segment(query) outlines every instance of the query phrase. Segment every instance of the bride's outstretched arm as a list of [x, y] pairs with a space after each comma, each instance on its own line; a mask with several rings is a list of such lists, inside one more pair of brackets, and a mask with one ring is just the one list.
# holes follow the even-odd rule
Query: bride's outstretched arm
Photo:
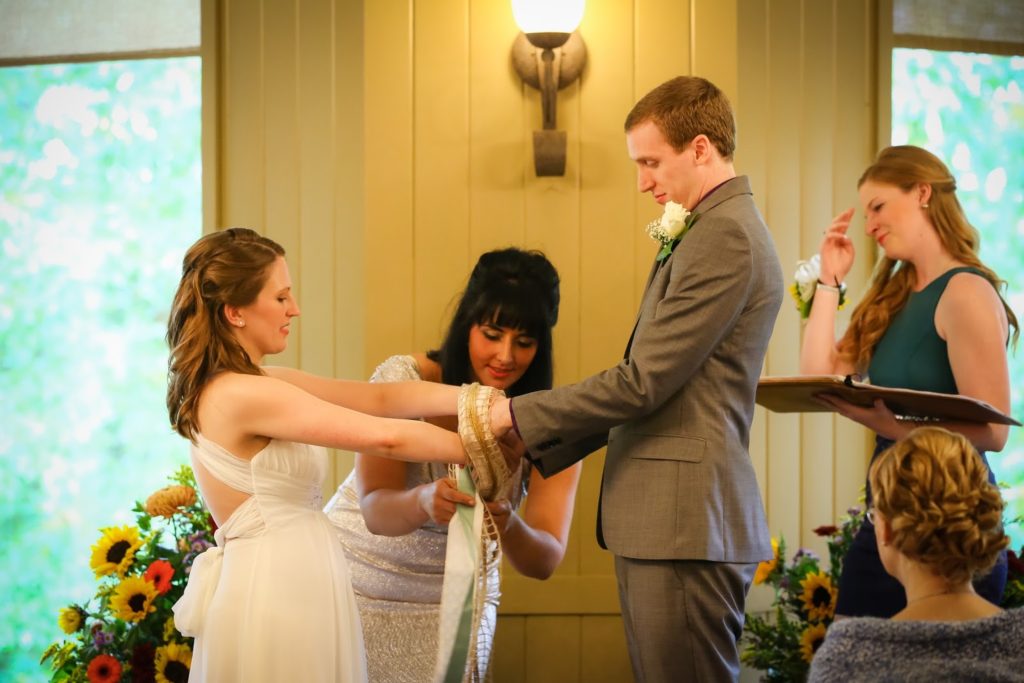
[[270, 376], [285, 381], [324, 401], [372, 415], [405, 418], [456, 415], [459, 387], [432, 382], [415, 381], [375, 383], [329, 378], [285, 367], [269, 366], [262, 369]]
[[[232, 373], [217, 378], [207, 387], [204, 401], [228, 423], [244, 434], [355, 451], [407, 461], [465, 463], [465, 456], [460, 438], [457, 434], [422, 421], [379, 417], [328, 402], [289, 383], [273, 377]], [[372, 384], [349, 383], [371, 389], [408, 386], [412, 394], [422, 396], [428, 393], [416, 391], [433, 384], [424, 381], [396, 384]], [[458, 387], [432, 386], [453, 390], [453, 402], [457, 400]]]

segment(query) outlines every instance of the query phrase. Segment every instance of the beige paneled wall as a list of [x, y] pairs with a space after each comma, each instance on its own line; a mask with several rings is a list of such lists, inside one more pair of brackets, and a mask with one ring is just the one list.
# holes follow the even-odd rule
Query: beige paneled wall
[[[816, 253], [822, 233], [834, 215], [856, 203], [856, 179], [875, 153], [875, 0], [839, 0], [816, 2], [793, 0], [740, 0], [738, 13], [740, 81], [737, 106], [739, 138], [736, 165], [752, 178], [754, 192], [770, 226], [787, 276], [795, 269], [796, 261]], [[772, 535], [784, 535], [789, 548], [808, 547], [827, 557], [825, 542], [811, 532], [814, 527], [835, 522], [859, 497], [871, 444], [866, 430], [828, 414], [800, 415], [771, 414], [758, 408], [752, 452], [767, 507]], [[801, 322], [791, 299], [787, 299], [777, 322], [765, 368], [766, 375], [798, 374]], [[848, 284], [854, 300], [868, 279], [870, 259], [859, 259]], [[857, 228], [852, 233], [859, 253], [872, 253], [873, 246]], [[763, 607], [772, 599], [767, 590], [753, 590], [752, 606]], [[844, 322], [853, 308], [849, 305], [839, 316]]]
[[[569, 137], [567, 172], [563, 178], [535, 178], [532, 168], [531, 132], [541, 126], [539, 94], [521, 83], [510, 66], [509, 49], [517, 32], [507, 0], [204, 0], [217, 18], [218, 150], [216, 225], [250, 225], [280, 240], [287, 248], [304, 313], [290, 350], [277, 361], [339, 376], [363, 378], [387, 355], [427, 349], [439, 343], [451, 306], [478, 254], [507, 244], [545, 250], [563, 280], [561, 315], [555, 334], [556, 383], [572, 382], [619, 360], [655, 248], [641, 230], [659, 208], [636, 192], [634, 171], [626, 155], [622, 121], [635, 100], [667, 77], [691, 73], [710, 77], [731, 96], [739, 114], [738, 171], [749, 174], [788, 273], [798, 258], [810, 256], [831, 216], [854, 202], [856, 177], [874, 152], [873, 0], [590, 0], [580, 29], [590, 57], [582, 79], [558, 94], [558, 125]], [[593, 540], [602, 454], [586, 460], [566, 561], [549, 582], [523, 579], [507, 568], [495, 660], [496, 681], [630, 681], [610, 557]], [[826, 417], [773, 416], [757, 410], [751, 447], [774, 533], [784, 533], [791, 548], [801, 544], [822, 549], [809, 528], [830, 522], [856, 499], [868, 449], [864, 432]], [[770, 374], [796, 373], [800, 332], [798, 316], [786, 301], [765, 366]], [[850, 283], [854, 297], [867, 274], [859, 271]], [[342, 455], [335, 474], [339, 480], [351, 463]]]

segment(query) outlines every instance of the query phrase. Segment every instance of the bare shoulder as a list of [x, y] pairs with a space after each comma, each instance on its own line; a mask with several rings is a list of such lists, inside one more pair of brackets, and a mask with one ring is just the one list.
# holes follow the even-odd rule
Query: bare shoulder
[[939, 307], [951, 307], [956, 314], [969, 314], [971, 310], [980, 307], [990, 307], [994, 310], [998, 310], [1005, 319], [1005, 314], [1002, 303], [994, 286], [988, 279], [979, 274], [968, 272], [960, 272], [951, 277], [948, 284], [939, 301]]
[[945, 338], [945, 332], [955, 329], [961, 329], [978, 331], [997, 326], [1005, 332], [1007, 328], [1007, 318], [1003, 304], [993, 284], [984, 276], [969, 272], [956, 273], [951, 279], [939, 300], [936, 310], [936, 325], [941, 337]]
[[442, 373], [440, 364], [428, 357], [426, 353], [415, 353], [411, 355], [415, 362], [421, 379], [425, 381], [437, 382], [441, 382]]

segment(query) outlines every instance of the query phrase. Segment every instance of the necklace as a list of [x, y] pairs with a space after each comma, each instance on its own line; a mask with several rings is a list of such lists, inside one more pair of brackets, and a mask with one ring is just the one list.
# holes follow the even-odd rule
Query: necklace
[[907, 606], [927, 599], [944, 595], [954, 595], [967, 594], [969, 591], [944, 589], [944, 590], [923, 595], [907, 601]]

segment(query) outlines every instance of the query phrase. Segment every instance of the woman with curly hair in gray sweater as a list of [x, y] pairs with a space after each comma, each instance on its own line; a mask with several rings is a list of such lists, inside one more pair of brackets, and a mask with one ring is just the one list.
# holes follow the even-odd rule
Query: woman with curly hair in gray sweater
[[865, 616], [835, 621], [814, 658], [809, 677], [810, 682], [853, 681], [1024, 681], [1024, 610], [1003, 610], [977, 595], [971, 580], [991, 569], [1008, 542], [1002, 523], [1003, 501], [997, 487], [987, 481], [987, 468], [967, 438], [938, 427], [920, 427], [885, 451], [874, 462], [868, 474], [875, 500], [868, 513], [874, 525], [879, 554], [886, 571], [900, 582], [906, 591], [907, 606], [889, 620]]

